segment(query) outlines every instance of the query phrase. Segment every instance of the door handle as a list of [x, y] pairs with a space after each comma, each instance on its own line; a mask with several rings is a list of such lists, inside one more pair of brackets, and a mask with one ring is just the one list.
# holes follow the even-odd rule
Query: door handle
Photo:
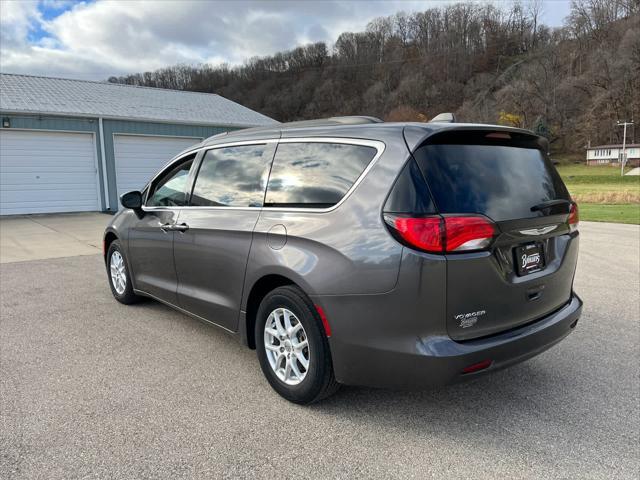
[[177, 224], [173, 224], [167, 223], [160, 226], [160, 229], [165, 232], [174, 231], [178, 231], [182, 233], [186, 232], [189, 228], [189, 226], [185, 223]]

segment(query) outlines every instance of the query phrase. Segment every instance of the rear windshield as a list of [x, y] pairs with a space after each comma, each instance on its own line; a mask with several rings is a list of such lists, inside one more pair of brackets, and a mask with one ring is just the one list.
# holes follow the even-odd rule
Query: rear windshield
[[[570, 200], [568, 192], [557, 172], [543, 153], [539, 149], [499, 145], [434, 144], [421, 146], [415, 153], [416, 159], [426, 178], [438, 210], [442, 213], [478, 213], [483, 214], [496, 221], [536, 217], [545, 214], [539, 211], [532, 212], [530, 207], [549, 200], [562, 199]], [[545, 213], [566, 213], [567, 207], [561, 206]]]

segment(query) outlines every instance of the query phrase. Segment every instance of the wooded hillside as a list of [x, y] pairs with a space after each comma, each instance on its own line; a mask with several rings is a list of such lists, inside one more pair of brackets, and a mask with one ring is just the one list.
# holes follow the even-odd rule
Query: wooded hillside
[[[542, 3], [538, 0], [510, 3], [508, 8], [473, 3], [457, 4], [410, 14], [401, 13], [372, 21], [364, 32], [342, 33], [334, 45], [316, 43], [266, 57], [249, 59], [243, 66], [180, 65], [149, 72], [110, 78], [109, 82], [216, 93], [282, 121], [345, 115], [372, 115], [391, 120], [426, 120], [441, 112], [455, 111], [461, 121], [499, 123], [528, 128], [547, 136], [555, 152], [580, 152], [589, 141], [593, 144], [617, 142], [623, 131], [615, 126], [617, 120], [640, 120], [640, 0], [575, 0], [563, 27], [552, 29], [540, 22]], [[640, 141], [640, 134], [630, 130], [630, 140]]]

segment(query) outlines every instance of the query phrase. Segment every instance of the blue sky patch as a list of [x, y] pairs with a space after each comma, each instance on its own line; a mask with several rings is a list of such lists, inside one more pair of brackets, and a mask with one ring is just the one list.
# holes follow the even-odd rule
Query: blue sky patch
[[[41, 0], [38, 5], [38, 10], [43, 21], [50, 21], [67, 11], [71, 10], [75, 5], [84, 3], [86, 4], [95, 2], [95, 0], [86, 1], [80, 0]], [[36, 21], [32, 25], [28, 37], [28, 41], [35, 44], [39, 43], [44, 38], [50, 36], [42, 27], [41, 23]]]

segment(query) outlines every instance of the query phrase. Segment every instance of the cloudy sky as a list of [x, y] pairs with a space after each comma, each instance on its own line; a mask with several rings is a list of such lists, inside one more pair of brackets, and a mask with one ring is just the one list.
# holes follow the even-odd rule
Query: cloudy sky
[[[371, 19], [400, 11], [413, 12], [452, 2], [457, 0], [414, 1], [410, 0], [380, 1], [366, 0], [323, 2], [319, 1], [273, 1], [135, 0], [0, 0], [0, 72], [19, 73], [103, 80], [109, 76], [150, 70], [179, 63], [223, 63], [239, 64], [252, 56], [269, 54], [309, 42], [324, 41], [331, 44], [342, 31], [361, 31]], [[569, 12], [569, 0], [543, 0], [543, 22], [556, 27]], [[495, 0], [497, 5], [510, 0]]]

